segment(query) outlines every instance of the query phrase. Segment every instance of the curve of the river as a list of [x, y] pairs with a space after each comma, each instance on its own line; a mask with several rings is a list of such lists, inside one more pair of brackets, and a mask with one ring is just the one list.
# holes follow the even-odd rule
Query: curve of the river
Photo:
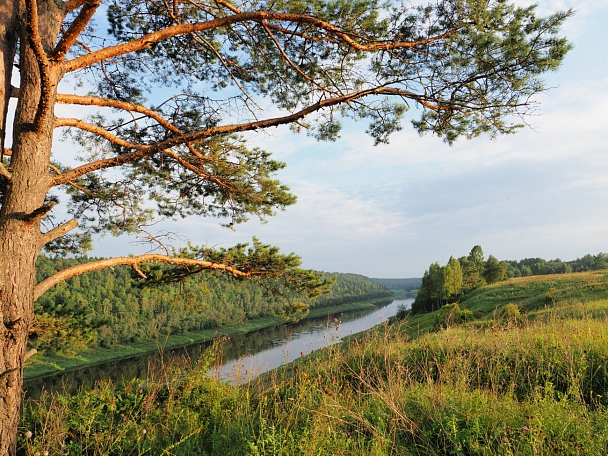
[[262, 345], [253, 349], [248, 345], [247, 340], [230, 340], [227, 349], [235, 348], [240, 355], [224, 363], [211, 373], [234, 384], [244, 383], [263, 373], [341, 341], [344, 337], [368, 330], [386, 321], [391, 317], [395, 315], [400, 305], [410, 306], [414, 299], [399, 299], [392, 302], [375, 310], [369, 311], [354, 312], [340, 315], [330, 315], [326, 317], [302, 322], [295, 325], [284, 326], [287, 332], [276, 337], [266, 339]]
[[[304, 320], [297, 323], [279, 325], [240, 335], [233, 336], [222, 345], [222, 363], [210, 373], [236, 385], [250, 380], [263, 373], [330, 345], [340, 342], [344, 337], [370, 329], [394, 316], [401, 305], [409, 307], [413, 299], [396, 299], [389, 304], [375, 309], [349, 312], [342, 314], [332, 314], [322, 317]], [[186, 356], [195, 362], [209, 346], [209, 341], [173, 350], [161, 354], [157, 352], [148, 354], [135, 358], [123, 359], [85, 367], [62, 374], [26, 381], [25, 386], [27, 397], [37, 398], [42, 390], [53, 391], [69, 391], [73, 392], [82, 387], [90, 387], [97, 381], [105, 379], [119, 380], [137, 378], [146, 378], [149, 371], [157, 369], [161, 362], [166, 362], [175, 357]]]

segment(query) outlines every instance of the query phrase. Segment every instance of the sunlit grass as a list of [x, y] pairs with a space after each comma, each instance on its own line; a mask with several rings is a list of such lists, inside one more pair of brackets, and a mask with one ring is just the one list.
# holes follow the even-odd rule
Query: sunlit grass
[[[608, 282], [604, 272], [514, 280], [481, 289], [459, 304], [477, 314], [474, 320], [439, 330], [435, 314], [428, 314], [385, 325], [301, 359], [238, 388], [212, 380], [206, 374], [216, 352], [212, 350], [200, 365], [170, 365], [143, 381], [135, 381], [121, 387], [105, 382], [74, 397], [58, 395], [41, 405], [32, 405], [24, 418], [20, 442], [23, 455], [46, 451], [51, 454], [286, 455], [599, 455], [608, 454]], [[24, 438], [29, 429], [34, 435]]]

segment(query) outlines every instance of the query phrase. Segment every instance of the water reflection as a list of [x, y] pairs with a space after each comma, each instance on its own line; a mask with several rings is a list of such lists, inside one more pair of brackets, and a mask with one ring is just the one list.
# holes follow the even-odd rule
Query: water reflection
[[247, 340], [242, 341], [229, 341], [226, 347], [228, 349], [232, 343], [238, 344], [241, 349], [236, 351], [240, 353], [211, 373], [234, 384], [242, 383], [250, 380], [260, 374], [335, 343], [340, 342], [344, 337], [364, 331], [380, 324], [396, 314], [399, 305], [411, 306], [413, 299], [393, 300], [389, 305], [370, 311], [363, 311], [337, 315], [332, 314], [322, 318], [302, 322], [295, 325], [281, 325], [279, 335], [265, 339], [260, 347], [252, 347]]
[[[211, 373], [231, 383], [237, 384], [247, 381], [267, 371], [340, 341], [344, 337], [369, 329], [385, 321], [396, 313], [400, 305], [410, 306], [413, 299], [393, 300], [390, 304], [375, 309], [351, 312], [344, 314], [332, 314], [291, 324], [282, 324], [246, 334], [233, 336], [223, 344], [223, 359], [221, 365]], [[115, 381], [128, 380], [134, 378], [146, 378], [149, 372], [156, 371], [159, 367], [177, 357], [187, 356], [194, 362], [201, 357], [210, 344], [209, 342], [190, 345], [186, 347], [165, 352], [155, 352], [140, 356], [84, 367], [80, 369], [43, 378], [25, 381], [26, 396], [30, 398], [38, 398], [42, 390], [75, 392], [82, 387], [92, 387], [96, 381], [107, 379]]]

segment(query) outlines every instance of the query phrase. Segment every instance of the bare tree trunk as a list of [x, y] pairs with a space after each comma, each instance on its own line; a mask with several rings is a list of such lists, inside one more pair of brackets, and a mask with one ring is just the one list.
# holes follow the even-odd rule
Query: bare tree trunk
[[[55, 119], [52, 110], [61, 69], [57, 66], [47, 68], [47, 86], [42, 88], [39, 60], [28, 39], [25, 30], [19, 32], [20, 44], [20, 93], [13, 132], [13, 144], [10, 165], [11, 177], [4, 190], [0, 212], [0, 355], [0, 455], [8, 455], [16, 453], [16, 441], [22, 396], [23, 367], [26, 357], [27, 339], [33, 316], [33, 312], [36, 260], [41, 247], [40, 223], [49, 209], [45, 204], [45, 198], [50, 186], [51, 177], [48, 170]], [[39, 23], [40, 43], [47, 53], [55, 43], [61, 19], [57, 4], [52, 1], [39, 1]], [[52, 109], [44, 116], [38, 116], [42, 98]]]

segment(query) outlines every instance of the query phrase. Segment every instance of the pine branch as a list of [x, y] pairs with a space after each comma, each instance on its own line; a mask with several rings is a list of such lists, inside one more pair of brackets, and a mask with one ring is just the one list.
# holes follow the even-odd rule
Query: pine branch
[[40, 247], [41, 247], [65, 235], [74, 229], [78, 226], [78, 222], [75, 218], [69, 221], [52, 229], [47, 232], [42, 234], [40, 241]]
[[64, 5], [65, 7], [66, 13], [72, 12], [73, 11], [79, 8], [84, 5], [87, 1], [88, 0], [67, 0]]
[[82, 4], [82, 9], [57, 44], [50, 57], [52, 60], [59, 61], [63, 60], [71, 47], [76, 41], [78, 37], [87, 26], [97, 9], [101, 5], [101, 0], [86, 0], [83, 2], [77, 2]]
[[398, 96], [412, 99], [429, 108], [438, 111], [447, 109], [427, 101], [424, 97], [411, 92], [389, 87], [377, 87], [323, 100], [297, 112], [285, 116], [250, 122], [214, 127], [173, 137], [149, 146], [135, 145], [121, 139], [101, 128], [88, 124], [77, 119], [59, 119], [58, 126], [72, 126], [85, 129], [92, 132], [97, 132], [103, 137], [117, 144], [136, 149], [136, 151], [111, 158], [94, 161], [80, 166], [55, 177], [52, 182], [52, 186], [61, 185], [94, 171], [121, 166], [153, 155], [184, 143], [193, 142], [218, 135], [249, 131], [288, 124], [299, 121], [308, 115], [324, 108], [354, 101], [361, 98], [372, 95], [387, 95]]
[[269, 11], [256, 11], [236, 14], [204, 22], [180, 24], [163, 29], [146, 35], [136, 40], [102, 49], [86, 55], [65, 62], [64, 66], [65, 72], [70, 72], [87, 67], [105, 60], [142, 50], [170, 38], [187, 34], [211, 30], [239, 23], [248, 22], [279, 21], [294, 23], [306, 24], [323, 30], [339, 39], [352, 48], [361, 51], [370, 51], [387, 50], [403, 48], [413, 48], [444, 39], [459, 31], [465, 25], [457, 26], [441, 34], [421, 40], [400, 42], [386, 41], [380, 42], [360, 43], [338, 27], [315, 17], [297, 14], [273, 12]]
[[245, 278], [255, 276], [263, 276], [276, 275], [272, 272], [268, 271], [252, 271], [244, 272], [234, 267], [222, 263], [186, 258], [177, 258], [166, 255], [158, 254], [144, 254], [144, 255], [129, 257], [119, 257], [99, 260], [67, 268], [54, 274], [40, 282], [35, 286], [34, 293], [34, 299], [38, 299], [41, 295], [51, 288], [64, 280], [90, 272], [98, 270], [110, 268], [118, 265], [137, 266], [143, 263], [155, 262], [179, 266], [199, 268], [206, 270], [214, 270], [223, 271], [231, 274], [236, 277]]
[[[94, 96], [82, 96], [71, 94], [57, 94], [56, 102], [64, 104], [74, 104], [88, 106], [108, 107], [142, 114], [154, 120], [160, 125], [173, 133], [181, 135], [182, 133], [179, 128], [162, 117], [157, 111], [138, 104]], [[192, 145], [188, 143], [187, 146], [190, 152], [200, 158], [204, 157], [196, 151]]]

